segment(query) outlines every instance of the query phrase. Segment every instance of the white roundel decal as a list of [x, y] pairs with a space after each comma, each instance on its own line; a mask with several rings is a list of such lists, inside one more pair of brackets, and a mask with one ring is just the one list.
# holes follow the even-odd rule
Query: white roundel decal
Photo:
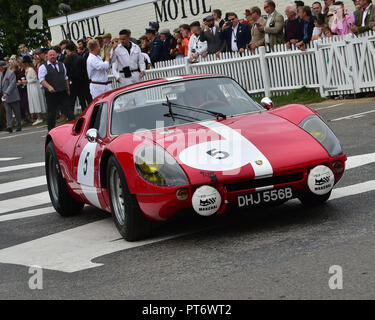
[[210, 186], [205, 185], [197, 189], [193, 195], [192, 200], [192, 204], [195, 211], [199, 214], [203, 216], [209, 216], [215, 214], [219, 210], [221, 203], [221, 196], [219, 192], [214, 188]]
[[210, 171], [228, 171], [238, 169], [248, 164], [251, 164], [257, 177], [259, 176], [272, 175], [273, 171], [271, 164], [262, 152], [239, 132], [225, 125], [215, 121], [206, 121], [199, 124], [211, 130], [198, 138], [207, 140], [206, 141], [193, 145], [185, 149], [179, 154], [179, 158], [183, 164], [196, 169]]
[[308, 179], [308, 184], [309, 188], [313, 193], [318, 195], [322, 195], [326, 194], [330, 192], [334, 186], [334, 175], [332, 171], [329, 167], [321, 165], [312, 169], [309, 174]]

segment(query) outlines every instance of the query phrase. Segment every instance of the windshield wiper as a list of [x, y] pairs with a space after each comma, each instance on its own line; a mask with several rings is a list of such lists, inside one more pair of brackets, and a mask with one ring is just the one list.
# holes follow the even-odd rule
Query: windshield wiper
[[227, 117], [225, 114], [218, 112], [207, 110], [202, 109], [188, 106], [181, 105], [170, 101], [167, 95], [167, 102], [162, 104], [163, 106], [167, 106], [169, 109], [169, 113], [173, 120], [174, 120], [174, 115], [172, 109], [172, 107], [176, 107], [177, 108], [186, 110], [200, 112], [198, 113], [208, 114], [216, 117], [218, 121], [219, 118], [226, 119]]
[[[170, 114], [172, 113], [170, 113], [164, 114], [164, 117], [168, 117], [172, 118], [175, 123], [175, 119], [177, 119], [185, 121], [193, 120], [194, 121], [200, 121], [200, 119], [199, 119], [185, 115], [177, 114], [175, 113]], [[171, 115], [173, 114], [173, 116]]]

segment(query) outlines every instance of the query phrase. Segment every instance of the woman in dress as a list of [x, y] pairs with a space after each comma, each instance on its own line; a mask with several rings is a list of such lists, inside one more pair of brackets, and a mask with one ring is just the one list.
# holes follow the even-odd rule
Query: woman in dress
[[[23, 56], [23, 65], [26, 75], [26, 79], [21, 82], [27, 85], [27, 89], [29, 105], [29, 109], [31, 116], [33, 120], [33, 125], [40, 124], [43, 120], [42, 113], [46, 113], [46, 106], [45, 99], [42, 92], [37, 76], [37, 74], [34, 68], [31, 58], [28, 56]], [[38, 117], [35, 121], [35, 114]]]

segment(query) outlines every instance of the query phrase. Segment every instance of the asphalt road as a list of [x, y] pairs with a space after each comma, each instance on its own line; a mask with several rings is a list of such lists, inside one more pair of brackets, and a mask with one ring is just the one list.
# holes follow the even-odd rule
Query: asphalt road
[[[48, 197], [43, 167], [44, 153], [43, 145], [46, 128], [28, 128], [17, 134], [0, 133], [0, 299], [232, 299], [375, 299], [375, 100], [330, 101], [315, 107], [327, 119], [340, 140], [351, 162], [351, 167], [334, 191], [334, 199], [317, 208], [305, 209], [296, 199], [280, 207], [242, 212], [234, 212], [211, 218], [202, 218], [193, 213], [181, 215], [161, 226], [154, 238], [140, 243], [127, 243], [120, 238], [108, 214], [87, 206], [79, 217], [61, 218], [52, 208]], [[329, 288], [329, 268], [334, 265], [341, 266], [343, 273], [343, 288], [335, 290]], [[29, 281], [33, 275], [32, 264], [42, 268], [43, 289], [30, 290]], [[30, 168], [20, 169], [14, 166], [31, 163]]]

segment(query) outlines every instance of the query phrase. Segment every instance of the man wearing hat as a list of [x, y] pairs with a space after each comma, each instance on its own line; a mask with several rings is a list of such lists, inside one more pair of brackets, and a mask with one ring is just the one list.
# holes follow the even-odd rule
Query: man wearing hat
[[113, 63], [116, 66], [114, 72], [116, 79], [120, 82], [121, 86], [124, 86], [139, 82], [144, 75], [146, 67], [144, 59], [141, 53], [141, 50], [138, 45], [130, 41], [131, 31], [126, 29], [120, 31], [119, 35], [119, 39], [120, 43], [117, 47], [111, 50], [111, 59]]
[[208, 47], [207, 45], [207, 41], [203, 41], [200, 39], [201, 33], [201, 26], [199, 22], [200, 21], [196, 21], [190, 24], [191, 32], [193, 33], [191, 37], [190, 38], [189, 43], [188, 56], [189, 62], [193, 62], [200, 57], [199, 56], [207, 52]]
[[7, 131], [11, 134], [13, 130], [12, 121], [12, 113], [13, 111], [16, 117], [17, 125], [16, 131], [21, 131], [21, 114], [20, 97], [19, 92], [17, 87], [16, 76], [15, 72], [6, 67], [6, 61], [0, 61], [0, 82], [1, 86], [0, 94], [2, 102], [4, 102], [6, 117], [7, 127]]
[[149, 22], [149, 28], [154, 29], [155, 31], [156, 36], [157, 36], [161, 35], [159, 33], [159, 29], [160, 27], [159, 22]]
[[170, 54], [172, 37], [169, 29], [162, 29], [160, 32], [160, 38], [162, 42], [162, 50], [161, 57], [162, 61], [166, 61], [171, 59], [171, 55]]
[[163, 61], [162, 55], [162, 51], [163, 43], [159, 36], [158, 38], [156, 35], [156, 30], [152, 28], [147, 28], [146, 31], [146, 35], [148, 39], [150, 42], [150, 58], [153, 66], [156, 62]]
[[205, 41], [207, 41], [207, 51], [201, 56], [206, 57], [208, 53], [209, 54], [215, 54], [219, 57], [220, 53], [225, 51], [226, 44], [224, 40], [220, 37], [220, 34], [221, 30], [218, 25], [215, 25], [215, 21], [214, 17], [211, 15], [207, 17], [205, 22], [204, 22], [202, 30], [200, 36], [200, 40], [204, 42]]

